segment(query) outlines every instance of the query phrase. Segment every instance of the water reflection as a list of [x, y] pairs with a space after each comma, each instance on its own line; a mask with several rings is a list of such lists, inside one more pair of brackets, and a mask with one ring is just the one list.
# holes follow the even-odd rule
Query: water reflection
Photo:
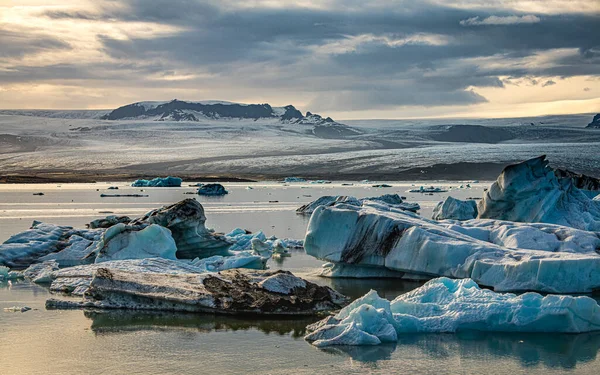
[[91, 330], [97, 334], [112, 334], [125, 333], [134, 331], [153, 330], [191, 329], [198, 332], [207, 333], [218, 331], [242, 331], [255, 329], [268, 334], [290, 335], [295, 338], [302, 338], [306, 333], [306, 326], [315, 322], [319, 318], [293, 317], [274, 318], [266, 317], [237, 317], [220, 315], [185, 313], [114, 310], [84, 310], [84, 316], [92, 320]]
[[397, 360], [402, 358], [403, 354], [409, 353], [420, 352], [431, 359], [442, 361], [457, 357], [463, 360], [486, 361], [498, 361], [504, 359], [509, 359], [517, 362], [521, 367], [536, 367], [541, 365], [548, 368], [563, 369], [575, 369], [578, 363], [583, 363], [594, 361], [600, 348], [600, 332], [580, 334], [543, 334], [472, 332], [463, 332], [456, 334], [435, 334], [405, 335], [400, 337], [398, 343], [393, 346], [387, 345], [372, 347], [333, 347], [321, 349], [322, 351], [338, 355], [346, 355], [354, 360], [362, 362], [375, 362], [385, 360]]

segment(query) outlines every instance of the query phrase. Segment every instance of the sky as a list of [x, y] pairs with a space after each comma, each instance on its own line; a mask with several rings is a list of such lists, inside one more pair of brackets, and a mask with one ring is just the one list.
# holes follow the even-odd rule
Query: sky
[[0, 0], [0, 109], [110, 109], [141, 100], [223, 100], [248, 103], [268, 103], [274, 106], [292, 104], [301, 110], [315, 112], [338, 119], [424, 118], [429, 117], [511, 117], [600, 112], [600, 0], [420, 0], [316, 0], [312, 1], [248, 0], [244, 1], [222, 0]]

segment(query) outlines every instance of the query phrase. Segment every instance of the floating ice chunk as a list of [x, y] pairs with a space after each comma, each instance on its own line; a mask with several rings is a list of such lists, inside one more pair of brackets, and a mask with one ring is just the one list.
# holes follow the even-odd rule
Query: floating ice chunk
[[134, 187], [180, 187], [182, 182], [181, 178], [169, 176], [165, 178], [158, 177], [151, 180], [139, 179], [133, 182], [132, 185]]
[[318, 207], [310, 218], [304, 245], [307, 254], [334, 263], [386, 268], [390, 270], [432, 277], [443, 276], [458, 278], [471, 278], [482, 285], [493, 287], [497, 291], [531, 290], [558, 293], [588, 293], [600, 288], [600, 255], [596, 252], [600, 245], [600, 238], [596, 233], [550, 224], [529, 224], [489, 220], [447, 221], [437, 222], [423, 218], [418, 215], [374, 202], [367, 202], [361, 207], [341, 204], [331, 207]]
[[447, 190], [439, 187], [430, 186], [430, 187], [421, 186], [417, 189], [412, 189], [407, 192], [414, 193], [436, 193], [447, 192]]
[[306, 179], [299, 177], [286, 177], [284, 180], [285, 183], [302, 182], [306, 182]]
[[97, 240], [102, 234], [102, 230], [85, 230], [75, 229], [69, 226], [61, 226], [34, 221], [30, 229], [12, 236], [0, 246], [0, 264], [14, 268], [24, 268], [43, 256], [60, 251], [71, 245], [70, 238], [75, 235], [91, 241]]
[[169, 230], [161, 226], [152, 224], [145, 227], [130, 225], [119, 223], [107, 229], [98, 245], [96, 249], [97, 253], [95, 260], [96, 263], [104, 262], [110, 260], [137, 259], [159, 257], [167, 259], [176, 259], [175, 255], [177, 248]]
[[46, 308], [61, 308], [84, 307], [200, 312], [283, 315], [311, 315], [340, 308], [347, 299], [330, 288], [317, 285], [301, 279], [285, 271], [271, 271], [228, 270], [217, 273], [171, 275], [122, 271], [100, 267], [95, 271], [89, 289], [80, 302], [51, 299], [46, 302]]
[[473, 200], [469, 200], [463, 201], [449, 196], [443, 201], [438, 203], [434, 209], [432, 218], [435, 220], [443, 220], [447, 219], [458, 220], [469, 220], [477, 217], [477, 202]]
[[391, 302], [381, 298], [373, 291], [344, 308], [337, 314], [307, 327], [309, 333], [305, 338], [316, 346], [343, 345], [374, 345], [384, 342], [398, 341], [396, 336], [407, 333], [432, 332], [456, 332], [468, 330], [510, 332], [554, 332], [577, 333], [600, 330], [600, 306], [592, 298], [551, 295], [545, 296], [535, 293], [526, 293], [521, 295], [496, 293], [490, 290], [482, 289], [471, 279], [453, 280], [446, 278], [438, 278], [428, 282], [421, 287], [400, 296]]
[[55, 260], [63, 267], [84, 264], [93, 262], [94, 258], [88, 258], [96, 249], [99, 241], [92, 241], [75, 234], [68, 238], [68, 245], [63, 250], [40, 257], [37, 261]]
[[295, 211], [299, 214], [308, 215], [312, 214], [317, 207], [322, 206], [333, 206], [339, 204], [347, 204], [357, 206], [361, 206], [368, 201], [375, 201], [382, 202], [391, 206], [408, 211], [415, 212], [419, 210], [420, 206], [415, 203], [411, 203], [403, 202], [402, 198], [397, 194], [386, 194], [376, 197], [369, 197], [360, 199], [350, 196], [323, 196], [311, 202], [300, 207]]
[[19, 279], [24, 277], [22, 273], [18, 271], [12, 271], [7, 267], [3, 266], [0, 266], [0, 282], [4, 281], [13, 280]]
[[320, 276], [334, 278], [354, 278], [359, 279], [363, 278], [392, 279], [417, 280], [427, 280], [431, 278], [425, 275], [411, 274], [406, 272], [396, 271], [381, 267], [364, 266], [352, 264], [336, 263], [325, 263], [322, 268], [319, 274]]
[[242, 268], [262, 270], [266, 268], [266, 262], [268, 261], [269, 257], [262, 256], [248, 251], [239, 251], [230, 256], [215, 256], [203, 259], [195, 259], [190, 263], [193, 265], [208, 272], [217, 272], [229, 269]]
[[214, 184], [208, 184], [204, 185], [197, 190], [197, 194], [207, 196], [220, 196], [228, 194], [228, 192], [223, 185], [216, 183]]
[[523, 222], [537, 222], [558, 224], [584, 230], [600, 231], [600, 202], [591, 199], [579, 189], [574, 186], [571, 178], [558, 178], [553, 170], [549, 167], [544, 155], [524, 162], [506, 167], [478, 204], [479, 218], [485, 218]]
[[153, 210], [134, 222], [135, 223], [146, 223], [157, 224], [169, 229], [177, 246], [177, 258], [184, 259], [204, 258], [216, 255], [227, 256], [232, 242], [223, 236], [210, 232], [205, 226], [206, 218], [203, 206], [197, 201], [193, 199], [184, 199], [182, 201]]
[[31, 308], [27, 306], [11, 306], [13, 307], [4, 308], [3, 310], [7, 312], [20, 312], [22, 313], [31, 310]]

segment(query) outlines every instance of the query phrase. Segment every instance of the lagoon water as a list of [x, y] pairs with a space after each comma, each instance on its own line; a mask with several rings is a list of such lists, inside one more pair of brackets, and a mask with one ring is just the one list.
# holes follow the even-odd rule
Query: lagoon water
[[[340, 373], [483, 374], [496, 373], [525, 374], [581, 373], [597, 374], [599, 367], [600, 333], [566, 335], [477, 333], [412, 335], [401, 338], [397, 344], [372, 347], [338, 347], [325, 350], [314, 348], [303, 340], [305, 326], [318, 319], [267, 319], [226, 317], [200, 314], [149, 313], [120, 311], [46, 310], [44, 304], [50, 294], [46, 288], [23, 281], [0, 284], [0, 374], [151, 374], [204, 373], [289, 374]], [[489, 183], [475, 183], [468, 189], [465, 182], [421, 182], [413, 184], [453, 187], [448, 193], [425, 195], [405, 192], [414, 187], [412, 183], [389, 183], [392, 188], [374, 188], [369, 184], [342, 185], [338, 182], [329, 184], [225, 183], [230, 194], [224, 197], [204, 197], [183, 194], [194, 191], [194, 187], [133, 189], [122, 183], [70, 184], [0, 185], [0, 242], [29, 227], [33, 219], [60, 224], [82, 226], [91, 220], [111, 214], [136, 216], [158, 207], [188, 197], [195, 197], [205, 206], [208, 226], [225, 233], [237, 227], [285, 238], [303, 238], [308, 218], [296, 215], [295, 208], [322, 195], [352, 195], [360, 197], [397, 193], [422, 206], [421, 214], [428, 217], [436, 203], [448, 194], [458, 198], [480, 197]], [[331, 280], [315, 276], [322, 263], [298, 250], [293, 250], [292, 258], [268, 262], [271, 269], [283, 268], [355, 298], [372, 288], [389, 299], [418, 287], [420, 283], [395, 280]], [[99, 198], [101, 194], [149, 194], [143, 198]], [[34, 308], [26, 313], [4, 312], [3, 308], [17, 305]], [[119, 190], [107, 190], [107, 186], [119, 186]], [[42, 191], [44, 196], [33, 196]]]

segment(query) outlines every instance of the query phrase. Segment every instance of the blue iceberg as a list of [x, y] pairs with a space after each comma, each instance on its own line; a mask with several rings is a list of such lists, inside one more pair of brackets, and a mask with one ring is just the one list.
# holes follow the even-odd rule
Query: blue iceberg
[[151, 180], [139, 179], [132, 183], [132, 187], [181, 187], [182, 179], [178, 177], [173, 177], [169, 176], [164, 178], [158, 177]]

